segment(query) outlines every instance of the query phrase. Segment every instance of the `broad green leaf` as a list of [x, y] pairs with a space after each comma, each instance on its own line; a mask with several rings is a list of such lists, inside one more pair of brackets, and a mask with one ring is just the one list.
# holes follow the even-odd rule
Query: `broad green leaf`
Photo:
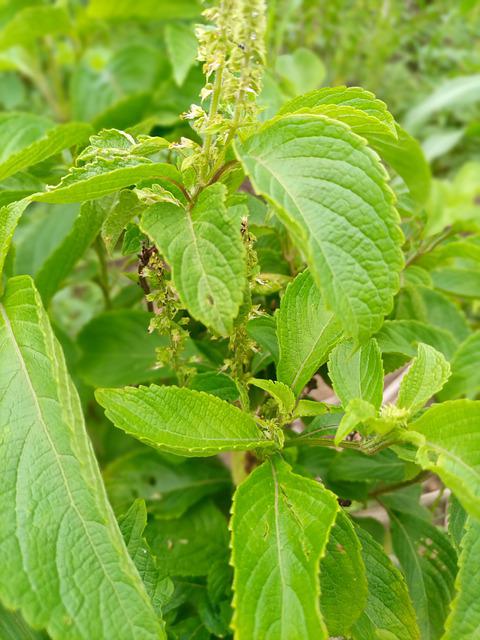
[[261, 389], [262, 389], [271, 395], [277, 402], [282, 413], [289, 414], [292, 412], [295, 406], [295, 396], [289, 387], [282, 382], [263, 379], [252, 378], [247, 382]]
[[6, 610], [0, 604], [0, 637], [4, 640], [48, 640], [48, 636], [44, 632], [32, 630], [25, 622], [19, 613]]
[[364, 139], [351, 132], [346, 125], [321, 115], [296, 113], [271, 120], [243, 144], [237, 146], [237, 153], [257, 192], [271, 201], [299, 247], [305, 254], [313, 275], [328, 305], [336, 312], [347, 336], [363, 340], [379, 329], [384, 315], [391, 310], [395, 293], [399, 285], [399, 272], [404, 264], [400, 249], [402, 234], [398, 224], [399, 218], [393, 204], [393, 195], [386, 182], [386, 174], [377, 156], [367, 148]]
[[388, 449], [380, 452], [374, 455], [368, 455], [356, 450], [347, 449], [336, 455], [334, 460], [328, 473], [328, 479], [335, 481], [370, 481], [379, 480], [391, 483], [399, 482], [405, 479], [406, 471], [406, 463], [397, 456], [392, 450]]
[[399, 570], [394, 566], [378, 543], [374, 541], [368, 533], [361, 528], [357, 528], [356, 532], [362, 546], [362, 554], [366, 569], [368, 585], [368, 596], [365, 610], [354, 626], [352, 636], [354, 640], [419, 640], [420, 636], [413, 608], [404, 579]]
[[278, 380], [290, 386], [297, 396], [324, 362], [325, 363], [332, 348], [339, 339], [342, 333], [340, 323], [331, 312], [327, 310], [317, 287], [308, 269], [297, 276], [293, 282], [289, 284], [280, 305], [280, 309], [277, 314], [277, 332], [279, 348], [279, 355], [277, 367], [277, 376]]
[[199, 17], [201, 12], [201, 6], [198, 0], [175, 0], [174, 5], [168, 0], [138, 0], [133, 3], [129, 0], [91, 0], [88, 7], [88, 15], [94, 18], [128, 19], [135, 18], [141, 18], [146, 19], [149, 23], [152, 20], [168, 20], [194, 18]]
[[0, 208], [0, 277], [3, 270], [4, 263], [10, 248], [11, 241], [19, 220], [30, 202], [30, 198], [27, 197], [22, 200], [12, 203]]
[[247, 450], [259, 448], [274, 449], [276, 443], [266, 438], [251, 416], [214, 396], [184, 388], [151, 385], [150, 387], [128, 387], [124, 389], [99, 389], [96, 393], [97, 400], [106, 410], [106, 415], [116, 426], [132, 436], [155, 448], [188, 457], [200, 457], [214, 455], [222, 451]]
[[435, 472], [454, 493], [467, 511], [475, 517], [480, 518], [480, 403], [468, 400], [454, 400], [432, 406], [417, 420], [409, 426], [413, 433], [407, 434], [420, 446], [417, 455], [417, 462], [424, 468]]
[[7, 607], [20, 608], [28, 623], [47, 628], [52, 639], [108, 637], [143, 640], [165, 638], [162, 626], [155, 615], [139, 576], [126, 550], [110, 506], [85, 428], [77, 394], [67, 373], [62, 352], [52, 332], [38, 294], [28, 276], [10, 279], [0, 311], [1, 321], [0, 333], [2, 418], [0, 451], [3, 489], [0, 499], [1, 513], [0, 531], [2, 566], [0, 573], [0, 596]]
[[452, 603], [450, 613], [446, 622], [446, 630], [443, 640], [475, 640], [480, 632], [480, 586], [479, 582], [480, 562], [480, 523], [473, 518], [469, 518], [466, 525], [466, 532], [461, 544], [461, 551], [459, 559], [459, 569], [455, 586], [457, 593]]
[[212, 502], [204, 501], [191, 509], [180, 518], [168, 520], [154, 520], [148, 526], [145, 532], [146, 539], [166, 575], [175, 576], [206, 576], [215, 562], [221, 560], [227, 561], [228, 555], [228, 530], [226, 518]]
[[287, 88], [290, 95], [303, 94], [319, 87], [322, 83], [326, 74], [325, 66], [319, 56], [310, 49], [302, 47], [290, 53], [278, 56], [275, 63], [275, 71]]
[[330, 411], [332, 406], [324, 403], [308, 399], [300, 399], [297, 404], [294, 414], [296, 416], [302, 416], [304, 417], [321, 415]]
[[214, 458], [210, 461], [190, 459], [180, 464], [176, 461], [172, 462], [150, 449], [144, 449], [126, 454], [116, 459], [104, 469], [103, 475], [108, 495], [116, 514], [124, 514], [137, 497], [145, 500], [149, 511], [157, 517], [167, 519], [180, 517], [192, 506], [203, 498], [230, 487], [230, 475], [227, 469]]
[[143, 535], [147, 524], [147, 512], [144, 500], [138, 499], [133, 502], [130, 508], [119, 520], [119, 526], [129, 553], [144, 584], [153, 606], [159, 616], [162, 612], [162, 607], [165, 597], [165, 591], [173, 591], [173, 585], [169, 579], [164, 577], [164, 571], [160, 571], [156, 559]]
[[171, 23], [166, 25], [165, 30], [165, 42], [172, 69], [172, 74], [178, 87], [182, 85], [197, 57], [197, 51], [198, 43], [193, 29], [191, 25], [183, 23]]
[[358, 348], [351, 340], [339, 343], [331, 352], [328, 364], [328, 368], [334, 391], [345, 408], [352, 399], [359, 398], [370, 403], [378, 409], [382, 403], [383, 391], [383, 368], [380, 350], [377, 343], [373, 338]]
[[404, 572], [412, 601], [416, 611], [418, 623], [423, 640], [436, 640], [442, 637], [445, 621], [454, 591], [454, 583], [457, 570], [456, 561], [456, 554], [447, 537], [440, 529], [423, 519], [407, 514], [389, 511], [393, 548]]
[[280, 458], [271, 458], [253, 472], [238, 488], [233, 501], [231, 527], [232, 537], [232, 564], [234, 568], [234, 615], [232, 626], [238, 640], [263, 640], [268, 637], [280, 640], [326, 640], [328, 634], [320, 612], [321, 595], [319, 591], [319, 562], [324, 552], [338, 507], [335, 497], [317, 482], [292, 473], [289, 466]]
[[33, 143], [46, 135], [47, 131], [53, 127], [53, 122], [45, 117], [30, 113], [16, 112], [0, 114], [0, 166], [6, 164], [9, 158], [16, 155]]
[[429, 399], [440, 391], [450, 376], [450, 365], [442, 354], [431, 346], [423, 343], [418, 343], [418, 354], [414, 359], [409, 369], [403, 378], [400, 385], [397, 402], [398, 407], [406, 409], [412, 415], [422, 408]]
[[335, 87], [325, 87], [297, 97], [283, 105], [279, 112], [282, 115], [295, 112], [304, 109], [312, 109], [323, 106], [330, 105], [335, 105], [353, 108], [364, 113], [388, 127], [393, 135], [395, 135], [395, 123], [393, 118], [384, 102], [376, 98], [374, 94], [360, 87], [354, 87], [339, 86]]
[[343, 511], [339, 511], [334, 525], [331, 530], [325, 554], [320, 563], [321, 611], [328, 629], [330, 636], [348, 636], [352, 627], [363, 611], [366, 605], [368, 589], [365, 571], [365, 566], [361, 553], [361, 545], [351, 522]]
[[345, 415], [343, 416], [336, 432], [334, 442], [338, 446], [345, 437], [363, 423], [365, 423], [376, 417], [377, 413], [376, 409], [371, 403], [359, 398], [353, 398], [345, 408]]
[[0, 50], [4, 50], [9, 48], [23, 45], [27, 46], [37, 39], [45, 36], [63, 34], [70, 32], [70, 19], [67, 11], [64, 7], [44, 6], [37, 6], [35, 7], [27, 7], [16, 13], [12, 20], [6, 24], [0, 32]]
[[243, 299], [246, 282], [246, 267], [245, 250], [237, 226], [228, 218], [224, 202], [226, 191], [224, 186], [218, 183], [203, 190], [194, 206], [190, 209], [170, 203], [161, 203], [153, 206], [143, 215], [141, 225], [143, 231], [149, 235], [164, 255], [172, 268], [173, 281], [182, 301], [193, 316], [220, 335], [229, 335]]
[[279, 358], [279, 347], [277, 338], [275, 317], [267, 315], [262, 315], [249, 320], [246, 326], [247, 332], [261, 347], [271, 354], [271, 355], [276, 363]]
[[80, 144], [89, 138], [92, 132], [90, 125], [83, 123], [70, 122], [47, 130], [44, 135], [27, 146], [8, 156], [7, 159], [0, 163], [0, 180], [3, 180], [19, 171], [36, 164], [50, 157], [55, 155], [64, 149]]
[[401, 354], [409, 359], [416, 356], [419, 343], [424, 343], [429, 345], [442, 353], [448, 361], [451, 359], [457, 347], [456, 341], [450, 332], [415, 320], [387, 320], [380, 331], [375, 337], [383, 354]]
[[71, 230], [61, 243], [47, 259], [35, 276], [35, 282], [45, 304], [48, 303], [70, 273], [77, 262], [81, 258], [97, 236], [108, 213], [108, 203], [96, 201], [86, 202], [82, 205], [79, 214]]
[[168, 338], [161, 336], [156, 332], [149, 334], [148, 329], [153, 314], [137, 309], [120, 309], [105, 312], [97, 316], [82, 328], [78, 338], [81, 355], [78, 367], [80, 376], [89, 384], [95, 387], [132, 385], [157, 380], [168, 375], [168, 371], [157, 367], [156, 349], [168, 345]]
[[239, 392], [238, 387], [234, 380], [229, 376], [223, 373], [211, 372], [197, 373], [189, 379], [187, 385], [190, 388], [197, 391], [202, 391], [216, 396], [224, 400], [232, 402], [236, 401], [239, 397]]
[[445, 267], [432, 270], [431, 273], [434, 285], [438, 289], [443, 292], [464, 298], [480, 298], [480, 273], [478, 269], [473, 269], [453, 267]]

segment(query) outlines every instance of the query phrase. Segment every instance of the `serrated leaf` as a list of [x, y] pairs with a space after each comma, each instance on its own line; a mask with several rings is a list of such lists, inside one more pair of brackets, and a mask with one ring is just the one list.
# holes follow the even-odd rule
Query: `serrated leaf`
[[327, 310], [318, 288], [308, 270], [297, 276], [287, 288], [276, 317], [277, 321], [277, 332], [279, 348], [279, 355], [277, 367], [277, 376], [278, 380], [290, 386], [296, 395], [299, 395], [303, 388], [323, 363], [327, 360], [329, 352], [339, 339], [342, 333], [340, 323], [331, 312]]
[[145, 532], [146, 538], [158, 560], [159, 564], [168, 576], [204, 576], [208, 574], [214, 562], [219, 561], [227, 562], [228, 556], [228, 534], [227, 521], [223, 513], [210, 501], [205, 501], [191, 508], [182, 518], [167, 520], [155, 520], [150, 523]]
[[480, 332], [477, 331], [463, 341], [455, 352], [451, 361], [451, 366], [452, 374], [441, 391], [438, 395], [440, 400], [456, 399], [462, 396], [474, 397], [480, 390], [480, 367], [478, 366], [480, 355]]
[[98, 235], [108, 213], [109, 207], [107, 202], [97, 201], [87, 202], [83, 204], [71, 230], [60, 244], [44, 263], [35, 277], [35, 282], [45, 304], [49, 302], [77, 262], [83, 255]]
[[398, 215], [393, 205], [393, 196], [386, 182], [386, 174], [376, 155], [366, 147], [366, 142], [341, 123], [321, 115], [297, 113], [276, 118], [268, 122], [242, 145], [237, 145], [237, 153], [257, 192], [271, 200], [301, 251], [305, 252], [307, 261], [327, 303], [336, 313], [347, 336], [363, 340], [379, 329], [384, 315], [390, 311], [399, 283], [399, 272], [404, 264], [400, 248], [402, 241]]
[[441, 638], [450, 603], [454, 593], [454, 583], [457, 570], [456, 554], [447, 537], [440, 529], [426, 521], [409, 514], [389, 511], [393, 548], [404, 572], [412, 601], [415, 608], [422, 640], [436, 640]]
[[470, 517], [466, 525], [466, 532], [462, 540], [459, 561], [459, 570], [455, 584], [456, 595], [452, 603], [450, 613], [445, 624], [446, 630], [442, 640], [476, 640], [480, 631], [480, 586], [478, 578], [480, 570], [480, 522]]
[[208, 393], [216, 396], [224, 400], [232, 402], [236, 401], [239, 397], [239, 393], [238, 386], [232, 378], [226, 374], [215, 372], [205, 372], [196, 374], [189, 379], [187, 385], [191, 389]]
[[210, 461], [190, 459], [180, 464], [176, 461], [172, 462], [150, 449], [143, 449], [126, 454], [116, 459], [104, 469], [103, 475], [108, 495], [116, 514], [124, 514], [134, 500], [139, 497], [145, 500], [149, 511], [158, 518], [168, 519], [181, 517], [192, 506], [203, 498], [230, 487], [230, 475], [227, 469], [214, 458]]
[[293, 473], [283, 460], [271, 458], [251, 474], [238, 488], [233, 500], [231, 525], [232, 537], [232, 564], [234, 568], [234, 615], [232, 626], [238, 640], [262, 640], [267, 637], [284, 638], [290, 640], [321, 640], [329, 637], [319, 609], [319, 561], [324, 552], [338, 507], [335, 497], [318, 483]]
[[17, 201], [0, 208], [0, 276], [1, 276], [6, 258], [9, 251], [12, 239], [19, 220], [27, 207], [30, 203], [30, 198], [28, 197], [21, 200]]
[[184, 388], [152, 386], [128, 387], [124, 389], [99, 389], [96, 393], [97, 402], [106, 409], [106, 415], [116, 426], [132, 436], [155, 448], [188, 457], [200, 457], [214, 455], [222, 451], [247, 450], [259, 448], [274, 449], [275, 445], [273, 441], [266, 438], [251, 416], [214, 396]]
[[86, 640], [110, 635], [127, 640], [166, 637], [154, 613], [138, 574], [128, 555], [111, 509], [106, 499], [102, 480], [86, 433], [77, 393], [67, 373], [63, 356], [30, 278], [22, 275], [9, 281], [1, 309], [1, 358], [2, 434], [0, 452], [3, 475], [0, 503], [3, 516], [0, 523], [1, 554], [0, 593], [3, 601], [8, 607], [20, 608], [29, 624], [47, 628], [52, 638], [62, 640], [70, 636]]
[[92, 132], [91, 126], [85, 123], [70, 122], [70, 123], [59, 125], [46, 131], [44, 135], [27, 146], [16, 152], [10, 155], [7, 159], [0, 163], [0, 180], [3, 180], [19, 171], [36, 164], [50, 157], [55, 155], [64, 149], [80, 144], [86, 140]]
[[330, 636], [349, 636], [350, 630], [365, 608], [368, 591], [364, 562], [361, 553], [361, 545], [350, 520], [343, 511], [339, 511], [334, 525], [331, 530], [325, 554], [320, 563], [321, 608]]
[[228, 335], [231, 331], [242, 302], [246, 285], [246, 267], [245, 250], [237, 226], [228, 218], [224, 202], [226, 191], [224, 186], [217, 183], [203, 190], [194, 206], [190, 209], [170, 203], [162, 203], [152, 206], [142, 217], [141, 228], [160, 249], [172, 268], [172, 278], [182, 301], [193, 316], [221, 335]]
[[359, 398], [353, 398], [345, 408], [345, 414], [342, 418], [336, 432], [334, 442], [338, 446], [345, 437], [363, 423], [366, 423], [377, 416], [377, 409], [371, 403]]
[[300, 399], [298, 402], [294, 413], [295, 417], [311, 417], [321, 415], [327, 413], [331, 410], [331, 406], [324, 403], [308, 399]]
[[153, 606], [159, 616], [162, 612], [162, 605], [165, 600], [166, 592], [173, 593], [173, 584], [158, 567], [157, 560], [152, 554], [150, 547], [144, 537], [144, 532], [147, 525], [147, 512], [144, 500], [136, 499], [128, 511], [118, 520], [120, 529], [129, 553], [144, 584]]
[[417, 454], [417, 461], [422, 467], [438, 474], [445, 484], [450, 487], [466, 510], [475, 517], [480, 518], [480, 402], [465, 400], [454, 400], [435, 405], [428, 409], [420, 418], [409, 425], [412, 432], [412, 439], [420, 445]]
[[441, 390], [450, 375], [450, 365], [442, 354], [431, 346], [423, 343], [418, 343], [418, 354], [412, 362], [409, 369], [403, 378], [400, 385], [397, 402], [397, 407], [406, 409], [412, 415], [422, 408], [431, 397]]
[[289, 387], [282, 382], [263, 379], [250, 378], [248, 383], [262, 389], [271, 395], [277, 402], [281, 411], [286, 414], [290, 414], [293, 410], [295, 406], [295, 396]]
[[168, 344], [168, 338], [155, 332], [149, 334], [148, 329], [153, 314], [137, 309], [118, 309], [99, 314], [83, 327], [78, 336], [78, 344], [81, 353], [78, 368], [80, 376], [93, 387], [133, 385], [157, 380], [170, 374], [163, 368], [158, 368], [156, 350]]
[[344, 406], [347, 406], [351, 399], [359, 398], [368, 402], [378, 409], [382, 403], [383, 391], [383, 368], [380, 350], [377, 343], [373, 338], [358, 348], [351, 340], [339, 343], [331, 352], [328, 364], [328, 368], [334, 391]]
[[198, 43], [191, 25], [182, 23], [171, 23], [166, 25], [165, 30], [165, 42], [171, 65], [173, 76], [177, 85], [181, 86], [196, 60]]
[[378, 543], [363, 529], [357, 527], [356, 532], [362, 546], [362, 555], [365, 563], [368, 585], [368, 596], [365, 610], [354, 626], [352, 636], [354, 640], [419, 640], [420, 636], [413, 608], [404, 579], [399, 570], [394, 566]]

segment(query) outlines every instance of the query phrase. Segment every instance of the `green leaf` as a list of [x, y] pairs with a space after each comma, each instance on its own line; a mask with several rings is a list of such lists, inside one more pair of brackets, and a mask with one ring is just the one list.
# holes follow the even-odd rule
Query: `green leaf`
[[166, 387], [152, 385], [148, 387], [118, 389], [99, 389], [96, 393], [97, 400], [106, 410], [106, 415], [115, 425], [134, 437], [155, 448], [188, 457], [200, 457], [214, 455], [222, 451], [247, 450], [259, 448], [274, 449], [276, 443], [266, 438], [251, 416], [214, 396], [184, 388], [172, 386]]
[[457, 347], [457, 344], [451, 333], [443, 329], [414, 320], [387, 320], [380, 331], [375, 337], [383, 354], [401, 354], [405, 356], [409, 359], [416, 356], [419, 343], [424, 343], [429, 345], [442, 353], [448, 361], [451, 359]]
[[138, 0], [133, 3], [129, 0], [91, 0], [88, 6], [88, 15], [93, 18], [123, 19], [138, 18], [146, 19], [149, 23], [153, 20], [168, 20], [194, 18], [199, 17], [201, 12], [201, 6], [197, 0], [175, 0], [175, 5], [166, 0]]
[[405, 575], [411, 598], [415, 608], [418, 622], [423, 640], [436, 640], [442, 637], [445, 621], [454, 591], [454, 583], [457, 570], [456, 561], [456, 554], [447, 537], [440, 529], [423, 519], [407, 514], [389, 511], [393, 548]]
[[459, 570], [455, 584], [456, 590], [456, 596], [452, 603], [450, 613], [445, 624], [446, 630], [443, 640], [474, 640], [480, 632], [480, 587], [478, 578], [480, 570], [480, 522], [469, 517], [466, 527], [466, 532], [461, 544], [461, 551], [459, 559]]
[[418, 343], [418, 354], [414, 359], [409, 369], [403, 378], [400, 385], [397, 402], [397, 407], [406, 409], [412, 415], [422, 408], [429, 399], [441, 390], [450, 375], [450, 365], [442, 354], [431, 346], [423, 343]]
[[78, 337], [78, 342], [81, 352], [79, 364], [79, 373], [84, 380], [94, 387], [132, 385], [152, 381], [166, 376], [169, 372], [156, 366], [157, 362], [156, 349], [166, 346], [169, 339], [154, 332], [150, 334], [148, 328], [153, 315], [145, 311], [130, 309], [120, 309], [101, 313], [83, 327]]
[[295, 397], [290, 388], [282, 382], [263, 379], [250, 378], [248, 383], [262, 389], [271, 395], [277, 402], [282, 413], [286, 414], [290, 414], [293, 410], [295, 406]]
[[451, 494], [448, 502], [448, 520], [447, 518], [448, 532], [452, 542], [457, 551], [460, 552], [461, 541], [465, 532], [465, 527], [468, 515], [454, 494]]
[[147, 541], [150, 545], [163, 571], [169, 576], [203, 576], [207, 575], [215, 562], [221, 560], [227, 561], [228, 555], [228, 531], [226, 518], [212, 502], [204, 501], [191, 509], [181, 518], [169, 520], [154, 520], [148, 526], [145, 533]]
[[296, 395], [299, 395], [303, 388], [312, 377], [320, 366], [327, 360], [329, 353], [341, 336], [341, 329], [340, 324], [333, 314], [327, 310], [317, 287], [308, 269], [297, 276], [293, 282], [289, 284], [280, 305], [280, 309], [277, 314], [277, 332], [279, 347], [279, 355], [277, 367], [277, 376], [278, 380], [290, 386]]
[[9, 611], [0, 606], [0, 637], [4, 640], [48, 640], [48, 636], [43, 632], [34, 630], [27, 626], [21, 615], [18, 613]]
[[368, 588], [365, 571], [365, 566], [361, 553], [361, 545], [350, 520], [343, 511], [339, 511], [334, 525], [331, 530], [325, 554], [320, 563], [321, 611], [328, 629], [330, 636], [349, 636], [351, 628], [363, 611], [366, 605]]
[[234, 568], [234, 616], [232, 624], [237, 640], [262, 640], [268, 636], [293, 640], [320, 640], [329, 637], [319, 609], [319, 561], [324, 552], [338, 507], [335, 497], [318, 483], [293, 473], [284, 461], [279, 458], [271, 459], [258, 468], [238, 487], [233, 501], [231, 526], [232, 536], [232, 564]]
[[319, 56], [310, 49], [301, 47], [289, 54], [283, 54], [277, 57], [275, 65], [276, 72], [288, 89], [291, 95], [298, 95], [317, 88], [322, 84], [326, 74], [325, 66]]
[[422, 467], [438, 474], [445, 484], [450, 487], [466, 510], [475, 517], [480, 518], [480, 402], [465, 400], [454, 400], [431, 406], [418, 420], [410, 424], [409, 428], [415, 433], [406, 434], [419, 445], [417, 461]]
[[197, 391], [202, 391], [216, 396], [226, 401], [235, 402], [239, 397], [239, 392], [238, 387], [234, 380], [229, 376], [223, 373], [211, 372], [197, 373], [189, 379], [187, 385], [190, 388]]
[[353, 398], [348, 404], [345, 409], [345, 414], [341, 420], [336, 433], [334, 441], [337, 446], [348, 434], [357, 429], [358, 426], [376, 417], [377, 411], [375, 407], [370, 403], [360, 398]]
[[0, 524], [2, 567], [0, 574], [0, 595], [7, 607], [20, 608], [28, 624], [46, 628], [53, 639], [72, 637], [88, 640], [95, 637], [113, 636], [127, 640], [165, 637], [136, 570], [127, 552], [111, 509], [107, 501], [101, 477], [86, 433], [77, 393], [67, 373], [63, 356], [30, 278], [22, 275], [9, 281], [0, 311], [1, 319], [0, 333], [2, 418], [0, 451], [3, 489], [0, 498], [2, 517]]
[[363, 340], [379, 329], [384, 315], [391, 310], [395, 293], [399, 285], [399, 272], [404, 264], [400, 247], [402, 240], [398, 215], [393, 205], [393, 195], [386, 182], [386, 174], [376, 155], [366, 147], [365, 140], [350, 131], [346, 125], [321, 115], [297, 113], [276, 118], [268, 122], [242, 145], [237, 145], [237, 153], [257, 192], [271, 200], [300, 250], [306, 253], [307, 261], [327, 303], [336, 313], [347, 336]]
[[383, 368], [380, 350], [377, 343], [373, 338], [358, 348], [351, 340], [342, 342], [335, 347], [330, 355], [328, 368], [334, 391], [341, 401], [343, 406], [347, 406], [350, 401], [355, 398], [360, 398], [370, 403], [378, 409], [382, 403], [383, 391]]
[[171, 23], [166, 25], [165, 30], [165, 41], [174, 79], [177, 85], [181, 86], [184, 82], [197, 57], [197, 51], [198, 43], [191, 25], [182, 23]]
[[365, 481], [380, 480], [392, 483], [399, 482], [405, 479], [406, 471], [406, 463], [397, 456], [392, 450], [388, 449], [380, 452], [374, 455], [368, 455], [356, 450], [346, 449], [336, 456], [328, 472], [328, 479], [334, 481]]
[[277, 362], [279, 357], [279, 348], [276, 331], [276, 323], [274, 317], [267, 315], [262, 315], [249, 320], [246, 326], [248, 335], [252, 338], [264, 349], [272, 356], [274, 361]]
[[193, 316], [221, 335], [228, 335], [231, 331], [242, 302], [246, 285], [246, 267], [245, 250], [237, 226], [228, 218], [224, 202], [226, 191], [224, 186], [218, 183], [203, 190], [192, 210], [170, 203], [161, 203], [153, 206], [142, 216], [141, 228], [160, 249], [172, 268], [173, 281], [182, 301]]
[[28, 197], [0, 208], [0, 277], [3, 270], [4, 265], [17, 224], [26, 208], [30, 203], [30, 198]]
[[127, 225], [133, 218], [141, 213], [145, 207], [139, 200], [135, 192], [129, 189], [125, 189], [119, 193], [118, 200], [114, 206], [109, 212], [102, 227], [102, 238], [109, 253], [112, 253], [123, 231]]
[[116, 459], [104, 469], [103, 475], [108, 495], [116, 514], [124, 514], [135, 499], [140, 498], [146, 501], [149, 512], [160, 518], [168, 519], [181, 517], [192, 506], [203, 498], [229, 488], [230, 484], [230, 475], [227, 469], [215, 459], [209, 460], [188, 459], [181, 464], [176, 460], [172, 462], [150, 449], [144, 449], [126, 454]]
[[71, 230], [54, 252], [49, 256], [35, 276], [35, 282], [45, 304], [48, 303], [77, 263], [98, 235], [108, 213], [108, 203], [96, 201], [86, 202], [82, 205], [79, 214]]
[[27, 7], [16, 13], [12, 20], [6, 24], [0, 32], [0, 50], [4, 50], [12, 47], [21, 46], [27, 46], [37, 39], [50, 35], [67, 34], [71, 28], [68, 12], [63, 7], [43, 6], [38, 6], [36, 7]]
[[395, 123], [393, 118], [384, 102], [376, 98], [374, 94], [360, 87], [354, 87], [339, 86], [335, 87], [325, 87], [297, 97], [283, 105], [279, 112], [282, 115], [295, 112], [303, 109], [312, 109], [327, 106], [335, 106], [346, 107], [360, 111], [385, 126], [395, 137]]
[[356, 532], [362, 546], [362, 553], [366, 569], [368, 585], [368, 595], [366, 608], [354, 626], [353, 631], [353, 640], [419, 640], [420, 636], [413, 608], [404, 579], [399, 570], [394, 566], [378, 543], [374, 541], [368, 533], [361, 528], [357, 528]]
[[468, 298], [480, 298], [480, 274], [478, 269], [469, 269], [453, 267], [445, 267], [432, 270], [431, 273], [434, 285], [439, 290], [456, 296]]
[[0, 163], [0, 180], [3, 180], [19, 171], [43, 161], [50, 157], [55, 155], [64, 149], [80, 144], [89, 138], [92, 132], [91, 126], [85, 123], [70, 122], [47, 130], [44, 135], [27, 146], [8, 156], [7, 159]]
[[45, 136], [48, 130], [54, 126], [52, 121], [45, 117], [30, 113], [16, 112], [10, 113], [0, 113], [0, 166], [7, 162], [9, 158], [21, 152], [31, 144]]
[[325, 414], [331, 410], [331, 406], [324, 403], [308, 399], [302, 399], [298, 401], [298, 402], [294, 413], [295, 417], [303, 416], [304, 417], [313, 417], [319, 415]]
[[165, 600], [165, 592], [173, 592], [173, 583], [164, 577], [164, 573], [159, 570], [156, 559], [143, 535], [147, 524], [147, 512], [144, 500], [137, 499], [130, 508], [118, 521], [120, 529], [129, 553], [145, 586], [157, 615], [161, 615], [162, 604]]

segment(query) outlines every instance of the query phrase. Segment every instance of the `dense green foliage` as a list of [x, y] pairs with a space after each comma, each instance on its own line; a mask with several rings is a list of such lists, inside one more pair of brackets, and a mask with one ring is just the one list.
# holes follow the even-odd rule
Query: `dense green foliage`
[[475, 640], [480, 638], [480, 153], [480, 48], [474, 38], [480, 27], [480, 3], [436, 1], [197, 0], [4, 0], [0, 12], [0, 638], [56, 640], [323, 640]]

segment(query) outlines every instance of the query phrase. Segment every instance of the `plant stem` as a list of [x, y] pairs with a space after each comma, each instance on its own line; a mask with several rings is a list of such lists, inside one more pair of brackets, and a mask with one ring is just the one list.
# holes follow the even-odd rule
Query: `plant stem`
[[99, 273], [98, 282], [103, 294], [106, 309], [111, 309], [112, 307], [110, 292], [109, 276], [105, 253], [105, 247], [99, 235], [95, 240], [94, 247], [98, 258], [99, 266]]

